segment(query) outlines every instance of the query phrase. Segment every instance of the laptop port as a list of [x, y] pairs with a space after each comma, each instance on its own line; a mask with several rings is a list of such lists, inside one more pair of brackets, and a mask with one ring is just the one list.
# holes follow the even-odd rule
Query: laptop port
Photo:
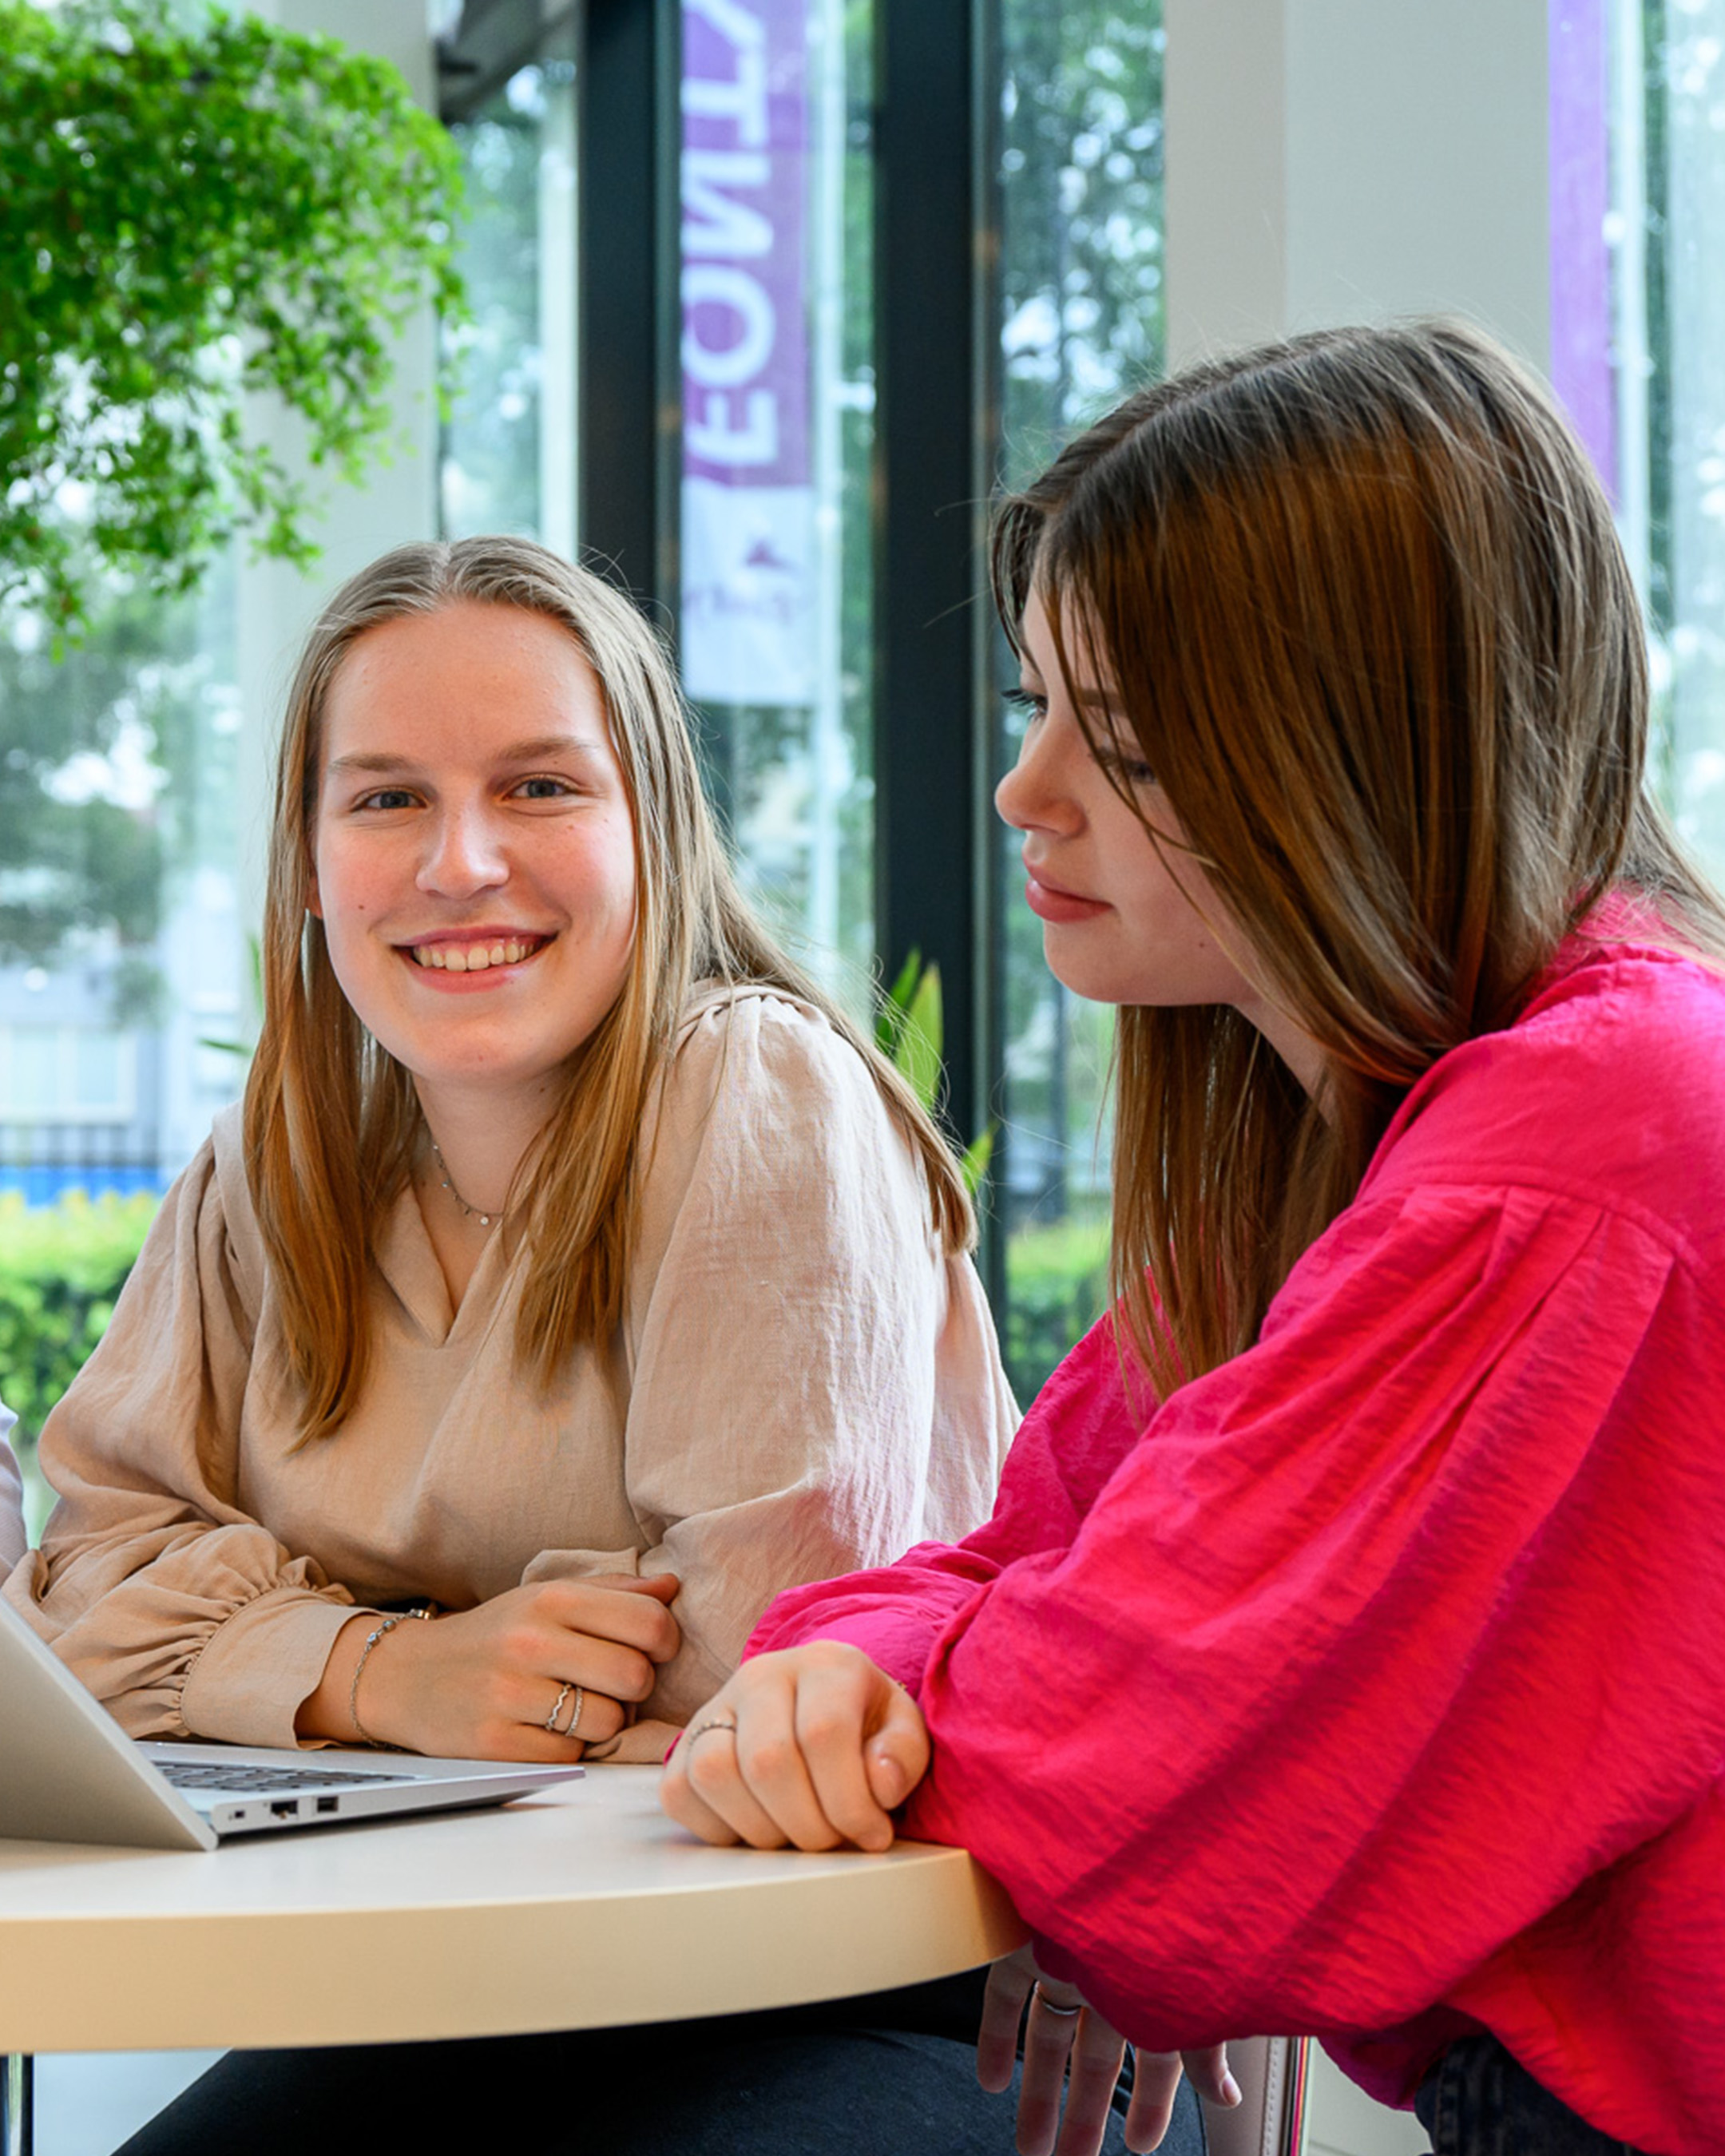
[[272, 1801], [270, 1808], [272, 1816], [280, 1819], [296, 1817], [299, 1811], [299, 1803], [297, 1799]]
[[316, 1810], [319, 1814], [335, 1814], [338, 1810], [339, 1799], [333, 1796], [321, 1796], [316, 1799]]

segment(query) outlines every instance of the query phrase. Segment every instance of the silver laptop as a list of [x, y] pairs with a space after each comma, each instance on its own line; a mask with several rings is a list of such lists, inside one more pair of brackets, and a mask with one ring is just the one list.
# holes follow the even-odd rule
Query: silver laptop
[[320, 1826], [407, 1813], [495, 1804], [583, 1774], [582, 1767], [530, 1766], [344, 1750], [279, 1751], [199, 1743], [140, 1743], [130, 1738], [9, 1605], [0, 1600], [0, 1836], [172, 1849], [214, 1849], [222, 1840], [254, 1833]]

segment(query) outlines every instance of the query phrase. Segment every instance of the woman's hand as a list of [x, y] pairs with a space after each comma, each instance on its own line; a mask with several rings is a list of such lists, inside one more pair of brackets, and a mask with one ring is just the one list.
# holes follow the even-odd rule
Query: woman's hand
[[[1001, 2092], [1010, 2086], [1026, 2001], [1029, 2001], [1015, 2143], [1021, 2156], [1094, 2156], [1100, 2148], [1126, 2050], [1125, 2041], [1073, 1986], [1042, 1975], [1028, 1946], [993, 1964], [988, 1981], [976, 2060], [978, 2079], [984, 2089]], [[1184, 2065], [1200, 2095], [1224, 2107], [1239, 2103], [1241, 2094], [1228, 2067], [1225, 2048], [1219, 2046], [1183, 2054], [1134, 2051], [1134, 2081], [1123, 2130], [1127, 2149], [1143, 2152], [1158, 2148], [1167, 2131]]]
[[825, 1851], [847, 1842], [865, 1850], [885, 1851], [895, 1837], [891, 1810], [903, 1801], [927, 1771], [930, 1746], [922, 1713], [906, 1691], [859, 1650], [838, 1642], [818, 1642], [749, 1661], [693, 1719], [666, 1767], [660, 1801], [670, 1817], [708, 1842]]
[[299, 1734], [354, 1743], [353, 1707], [367, 1737], [409, 1750], [439, 1756], [562, 1763], [579, 1760], [586, 1746], [611, 1739], [627, 1723], [629, 1706], [645, 1699], [654, 1688], [655, 1667], [676, 1653], [680, 1631], [668, 1606], [680, 1589], [675, 1575], [609, 1576], [557, 1581], [511, 1589], [470, 1610], [398, 1625], [375, 1645], [360, 1673], [356, 1701], [352, 1680], [375, 1616], [357, 1615], [339, 1634], [318, 1689], [302, 1706], [295, 1722]]

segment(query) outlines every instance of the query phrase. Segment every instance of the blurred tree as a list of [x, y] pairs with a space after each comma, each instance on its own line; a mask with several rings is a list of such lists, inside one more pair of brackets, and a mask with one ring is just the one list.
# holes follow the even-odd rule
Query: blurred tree
[[105, 567], [141, 574], [162, 589], [189, 590], [212, 552], [243, 526], [264, 553], [310, 559], [307, 490], [243, 424], [246, 394], [271, 390], [304, 421], [309, 459], [353, 480], [382, 447], [390, 424], [388, 329], [429, 296], [448, 315], [461, 304], [451, 253], [459, 169], [449, 139], [389, 65], [326, 39], [290, 34], [244, 13], [190, 17], [172, 0], [65, 0], [49, 13], [24, 0], [0, 0], [0, 595], [22, 598], [60, 635], [85, 627], [90, 582]]
[[1072, 0], [1059, 9], [1009, 0], [1002, 9], [1001, 180], [1004, 232], [1001, 267], [1004, 478], [1019, 485], [1042, 468], [1071, 434], [1163, 366], [1163, 66], [1165, 41], [1160, 4], [1122, 4], [1122, 0]]
[[[94, 597], [74, 665], [57, 660], [48, 638], [17, 623], [12, 639], [0, 639], [0, 962], [52, 964], [65, 946], [109, 929], [135, 952], [147, 947], [160, 926], [163, 866], [184, 851], [189, 834], [175, 829], [176, 806], [194, 797], [190, 778], [204, 666], [198, 651], [196, 608], [191, 602], [136, 592]], [[146, 998], [147, 976], [134, 968], [131, 1002]], [[116, 1015], [136, 1020], [148, 1015], [140, 1009]]]

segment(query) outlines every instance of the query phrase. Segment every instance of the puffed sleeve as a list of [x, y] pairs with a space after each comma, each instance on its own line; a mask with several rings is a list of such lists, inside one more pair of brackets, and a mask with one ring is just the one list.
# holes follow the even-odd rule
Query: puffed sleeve
[[[1122, 1342], [1111, 1316], [1105, 1316], [1063, 1361], [1039, 1394], [1011, 1445], [991, 1517], [957, 1546], [930, 1542], [915, 1546], [892, 1564], [791, 1589], [774, 1598], [746, 1646], [749, 1656], [818, 1638], [855, 1644], [916, 1696], [937, 1639], [952, 1620], [1009, 1564], [1038, 1553], [1067, 1548], [1089, 1507], [1139, 1437], [1142, 1418], [1127, 1394]], [[1139, 1400], [1149, 1397], [1140, 1377]]]
[[23, 1516], [22, 1479], [16, 1460], [5, 1438], [18, 1418], [0, 1403], [0, 1582], [23, 1555], [27, 1541]]
[[[352, 1601], [308, 1559], [295, 1558], [236, 1503], [239, 1439], [262, 1285], [262, 1251], [244, 1200], [235, 1145], [220, 1171], [213, 1140], [167, 1193], [102, 1340], [43, 1429], [39, 1457], [59, 1500], [42, 1543], [10, 1575], [3, 1591], [131, 1735], [290, 1745], [296, 1702], [313, 1688]], [[233, 1670], [251, 1671], [251, 1682], [228, 1682]]]
[[[679, 1575], [681, 1648], [643, 1713], [680, 1724], [730, 1675], [761, 1609], [777, 1590], [890, 1558], [925, 1537], [955, 1537], [987, 1517], [1016, 1415], [980, 1288], [968, 1260], [947, 1260], [934, 1236], [925, 1178], [861, 1059], [816, 1014], [783, 998], [747, 993], [707, 1009], [682, 1043], [653, 1132], [626, 1333], [625, 1476], [646, 1549], [605, 1554], [603, 1564]], [[530, 1576], [600, 1567], [598, 1556], [548, 1552]]]
[[[1579, 1888], [1709, 1800], [1725, 1750], [1725, 1486], [1718, 1473], [1717, 1372], [1725, 1364], [1719, 1287], [1661, 1225], [1548, 1191], [1428, 1187], [1353, 1208], [1295, 1268], [1253, 1350], [1173, 1395], [1090, 1504], [1040, 1549], [978, 1568], [933, 1637], [918, 1689], [934, 1741], [934, 1767], [906, 1810], [907, 1833], [968, 1846], [1014, 1897], [1054, 1972], [1070, 1976], [1135, 2041], [1164, 2048], [1250, 2030], [1378, 2030], [1409, 2022], [1443, 1999], [1489, 1996], [1489, 1969]], [[830, 1607], [854, 1639], [891, 1635], [888, 1614], [845, 1609], [842, 1583]], [[816, 1594], [773, 1644], [824, 1635], [828, 1607]], [[1556, 2020], [1522, 2054], [1562, 2051]]]

